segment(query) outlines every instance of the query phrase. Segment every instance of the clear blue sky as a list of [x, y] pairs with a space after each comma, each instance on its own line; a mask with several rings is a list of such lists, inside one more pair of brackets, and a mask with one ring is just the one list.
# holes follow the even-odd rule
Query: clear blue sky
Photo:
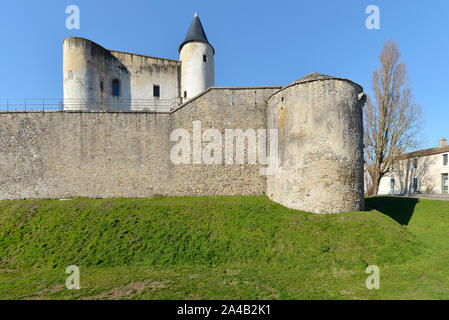
[[[420, 1], [416, 0], [359, 0], [269, 1], [229, 0], [223, 1], [85, 0], [39, 0], [1, 1], [0, 18], [0, 35], [2, 46], [0, 53], [1, 74], [0, 81], [0, 98], [62, 98], [62, 40], [69, 36], [85, 37], [98, 43], [106, 48], [174, 59], [178, 59], [178, 47], [184, 38], [194, 13], [197, 9], [209, 39], [215, 50], [216, 86], [285, 85], [311, 72], [318, 72], [348, 78], [360, 84], [370, 93], [372, 71], [379, 67], [378, 57], [384, 41], [388, 39], [396, 40], [403, 55], [417, 102], [424, 107], [424, 147], [434, 147], [440, 137], [449, 137], [449, 36], [449, 0]], [[381, 30], [368, 30], [365, 26], [365, 9], [370, 3], [380, 7]], [[65, 8], [72, 4], [78, 5], [81, 12], [81, 30], [67, 30], [65, 26], [66, 15]]]

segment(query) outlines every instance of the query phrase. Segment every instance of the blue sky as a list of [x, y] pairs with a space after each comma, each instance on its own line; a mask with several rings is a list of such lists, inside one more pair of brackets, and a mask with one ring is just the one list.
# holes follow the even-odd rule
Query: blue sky
[[[216, 86], [285, 85], [311, 72], [318, 72], [348, 78], [362, 85], [367, 93], [371, 92], [372, 71], [379, 67], [378, 57], [384, 41], [391, 38], [398, 42], [417, 102], [422, 105], [424, 112], [423, 147], [434, 147], [442, 136], [449, 138], [449, 79], [449, 0], [396, 0], [392, 1], [364, 0], [265, 1], [233, 0], [222, 1], [200, 0], [196, 1], [110, 0], [39, 0], [17, 0], [1, 2], [0, 16], [2, 49], [0, 53], [1, 74], [0, 81], [0, 98], [62, 98], [62, 40], [69, 36], [85, 37], [98, 43], [106, 48], [174, 59], [178, 59], [178, 47], [184, 38], [194, 13], [198, 11], [209, 40], [216, 49], [215, 64]], [[368, 30], [365, 26], [365, 8], [372, 3], [380, 8], [381, 30]], [[79, 6], [81, 13], [81, 30], [69, 30], [65, 28], [66, 7], [73, 4]]]

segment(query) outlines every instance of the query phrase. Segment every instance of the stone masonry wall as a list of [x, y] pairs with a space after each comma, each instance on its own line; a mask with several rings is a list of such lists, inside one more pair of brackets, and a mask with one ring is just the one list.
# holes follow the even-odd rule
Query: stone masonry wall
[[63, 112], [53, 113], [0, 113], [0, 199], [43, 198], [60, 198], [72, 196], [91, 197], [110, 197], [119, 196], [136, 197], [164, 192], [170, 181], [170, 164], [161, 156], [168, 152], [169, 116], [164, 114]]
[[222, 131], [227, 128], [253, 129], [266, 128], [267, 107], [265, 100], [280, 87], [267, 88], [211, 88], [171, 113], [107, 112], [56, 112], [0, 113], [0, 199], [86, 197], [142, 197], [156, 194], [171, 195], [261, 194], [266, 190], [266, 178], [259, 175], [258, 165], [174, 165], [170, 160], [170, 150], [175, 143], [170, 141], [170, 133], [177, 128], [183, 128], [191, 132], [193, 120], [201, 120], [203, 129], [213, 127]]
[[268, 177], [267, 194], [271, 199], [288, 207], [315, 213], [334, 213], [364, 209], [363, 174], [363, 135], [362, 118], [363, 90], [360, 86], [347, 80], [316, 74], [311, 74], [274, 94], [269, 100], [268, 127], [279, 128], [280, 168], [274, 175]]
[[[200, 120], [202, 129], [213, 128], [218, 129], [221, 133], [223, 142], [222, 155], [225, 155], [225, 129], [240, 129], [244, 131], [248, 129], [267, 129], [267, 106], [266, 101], [270, 95], [277, 91], [279, 87], [273, 88], [219, 88], [212, 90], [190, 102], [184, 107], [172, 114], [172, 129], [182, 128], [187, 130], [192, 134], [193, 121]], [[176, 184], [174, 194], [202, 194], [227, 195], [250, 194], [264, 194], [266, 190], [266, 176], [259, 175], [260, 164], [248, 164], [247, 157], [247, 144], [245, 144], [245, 159], [244, 164], [226, 165], [224, 161], [220, 164], [177, 165], [172, 172]], [[207, 145], [204, 140], [202, 146]], [[237, 147], [234, 142], [234, 150]], [[234, 105], [232, 103], [234, 94]]]

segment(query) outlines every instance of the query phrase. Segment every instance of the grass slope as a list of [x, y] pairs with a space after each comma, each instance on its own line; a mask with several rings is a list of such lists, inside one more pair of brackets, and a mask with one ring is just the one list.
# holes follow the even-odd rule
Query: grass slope
[[[97, 299], [367, 299], [392, 298], [449, 298], [449, 277], [446, 272], [449, 261], [449, 202], [391, 198], [367, 199], [368, 211], [322, 216], [288, 209], [270, 201], [264, 196], [189, 197], [148, 199], [73, 199], [69, 201], [40, 200], [0, 202], [0, 299], [23, 299], [27, 298], [62, 299], [92, 298]], [[381, 271], [381, 290], [367, 290], [365, 286], [365, 267], [372, 264], [379, 266]], [[65, 285], [65, 267], [76, 264], [81, 270], [81, 290], [66, 290]]]

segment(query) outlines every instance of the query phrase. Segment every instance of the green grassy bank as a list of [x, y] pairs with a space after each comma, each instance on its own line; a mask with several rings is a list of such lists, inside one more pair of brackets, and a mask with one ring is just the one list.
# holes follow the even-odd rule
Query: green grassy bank
[[[322, 216], [288, 209], [270, 201], [264, 196], [189, 197], [148, 199], [96, 199], [0, 201], [0, 299], [7, 299], [300, 299], [449, 299], [449, 202], [394, 198], [379, 198], [367, 199], [367, 211]], [[379, 290], [368, 290], [365, 286], [365, 268], [369, 265], [378, 265], [381, 273], [381, 286]], [[70, 265], [78, 265], [81, 273], [81, 290], [68, 290], [65, 286], [66, 275], [65, 268]]]

